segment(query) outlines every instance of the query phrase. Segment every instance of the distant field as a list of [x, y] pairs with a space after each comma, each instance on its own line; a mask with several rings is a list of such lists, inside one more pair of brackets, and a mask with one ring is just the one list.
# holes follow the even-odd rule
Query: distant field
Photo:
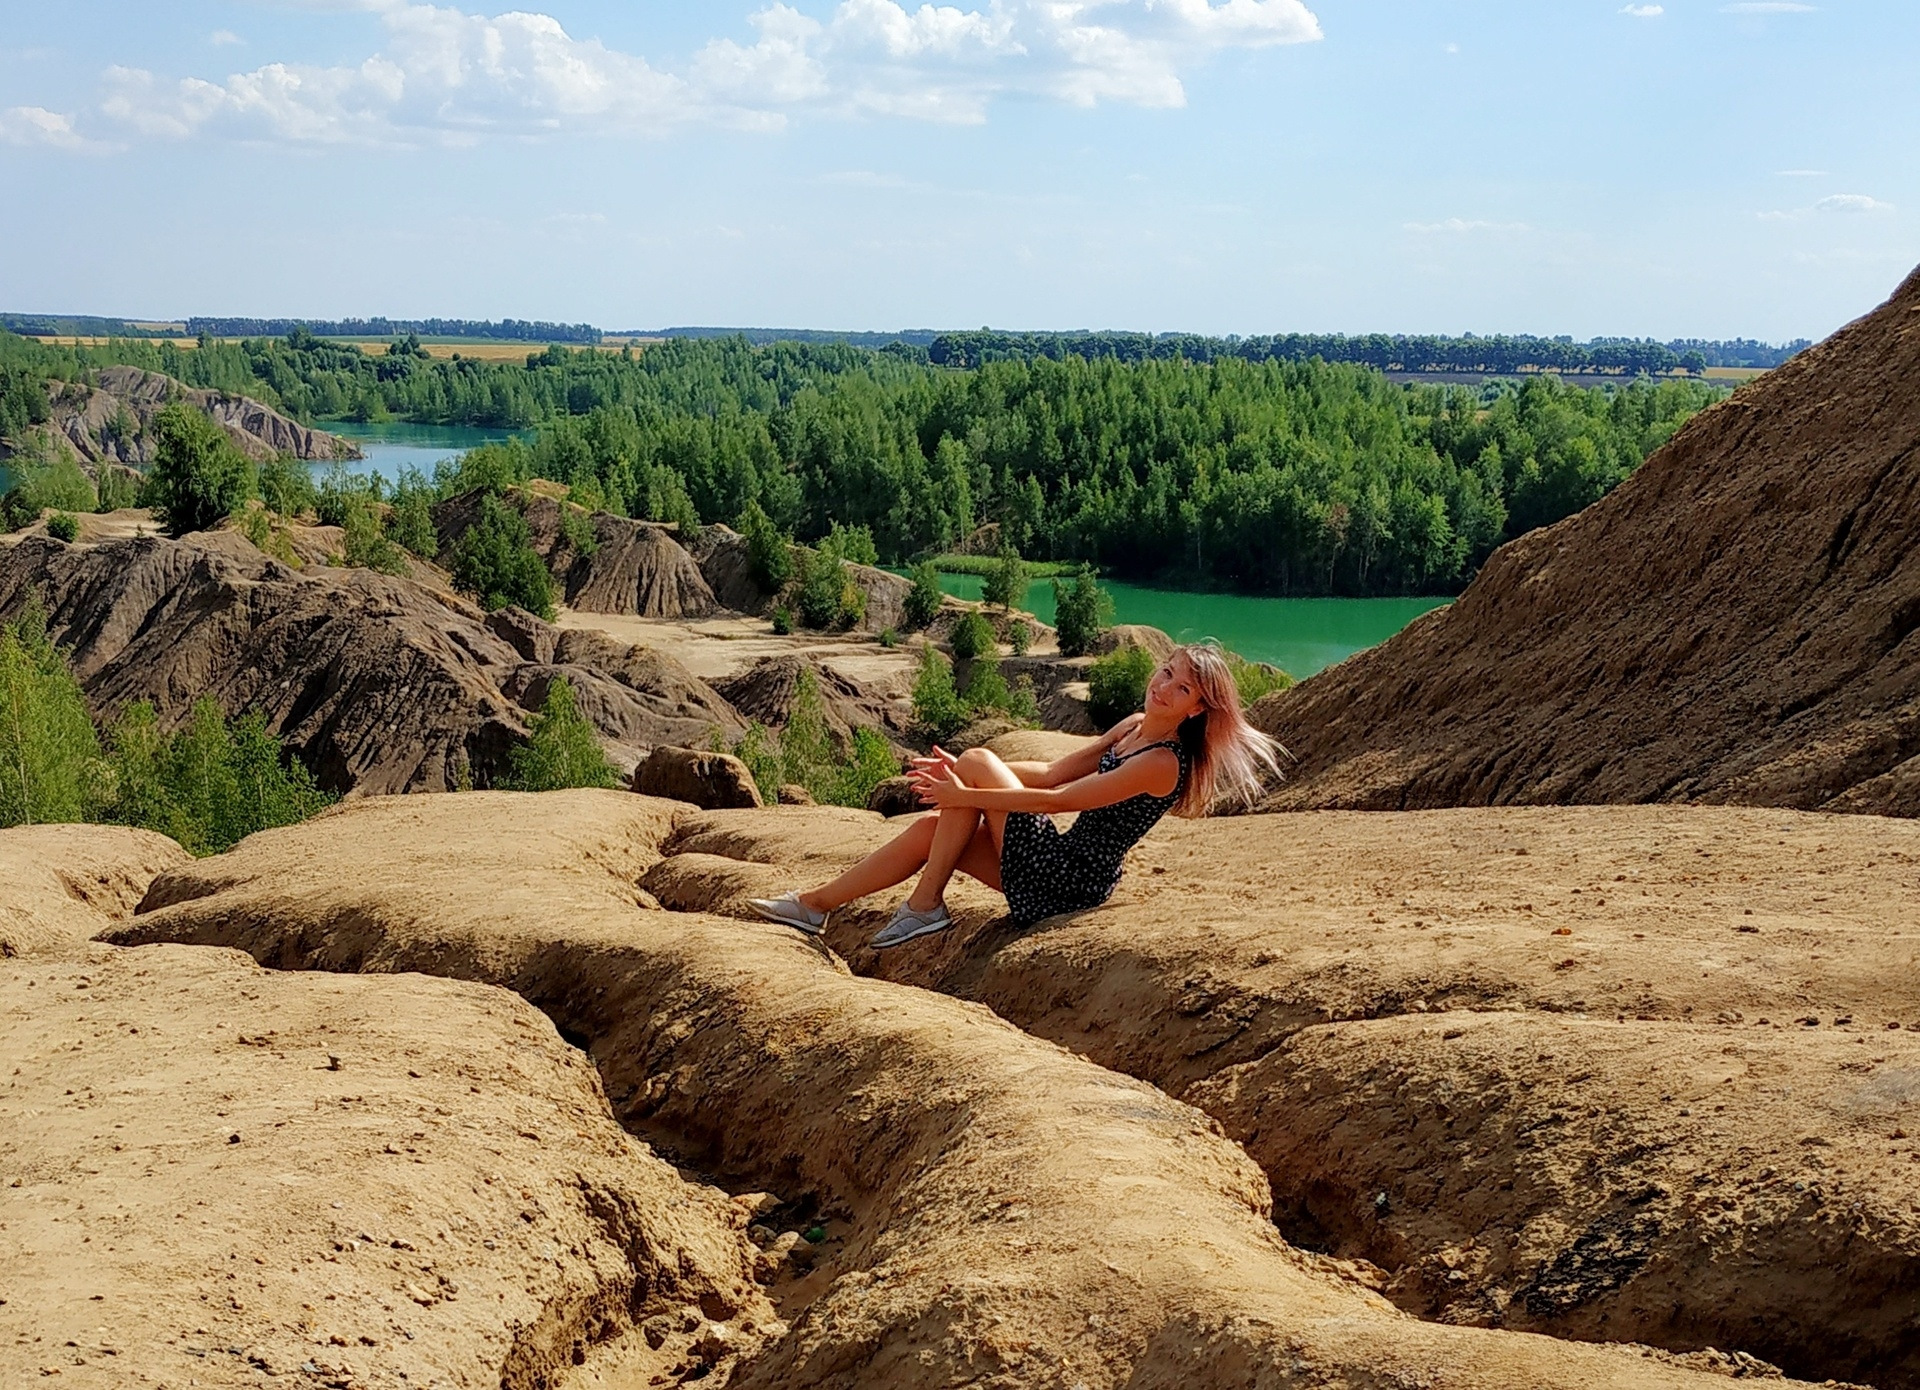
[[[420, 345], [431, 357], [448, 360], [456, 355], [466, 359], [492, 362], [521, 361], [528, 355], [545, 351], [546, 344], [523, 340], [485, 340], [438, 338], [421, 338]], [[385, 354], [391, 340], [328, 340], [359, 348], [365, 354], [376, 356]], [[599, 346], [601, 351], [618, 352], [625, 343], [605, 341]], [[567, 344], [571, 348], [585, 348], [584, 344], [579, 345]]]
[[[73, 346], [100, 347], [116, 341], [134, 341], [158, 343], [167, 339], [140, 339], [124, 340], [95, 336], [51, 336], [41, 335], [34, 337], [34, 341], [56, 346]], [[169, 340], [181, 348], [192, 348], [198, 345], [195, 338], [178, 337]]]
[[1708, 379], [1716, 380], [1744, 382], [1764, 374], [1769, 369], [1748, 367], [1708, 367], [1705, 374]]

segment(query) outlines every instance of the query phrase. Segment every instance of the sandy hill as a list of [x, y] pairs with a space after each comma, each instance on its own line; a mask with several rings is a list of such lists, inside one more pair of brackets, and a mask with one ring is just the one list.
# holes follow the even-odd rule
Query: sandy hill
[[1272, 806], [1384, 809], [1480, 804], [1694, 801], [1920, 815], [1920, 391], [1920, 271], [1879, 309], [1698, 417], [1608, 498], [1559, 525], [1529, 534], [1498, 551], [1461, 600], [1385, 643], [1264, 704], [1257, 716], [1299, 759]]
[[361, 457], [357, 448], [337, 436], [299, 424], [257, 400], [224, 392], [194, 389], [166, 375], [129, 366], [114, 366], [97, 370], [87, 383], [49, 382], [52, 416], [43, 431], [64, 444], [85, 464], [117, 463], [141, 467], [152, 461], [154, 446], [145, 426], [160, 409], [177, 399], [193, 405], [218, 422], [241, 451], [257, 461], [282, 453], [300, 459], [326, 461]]

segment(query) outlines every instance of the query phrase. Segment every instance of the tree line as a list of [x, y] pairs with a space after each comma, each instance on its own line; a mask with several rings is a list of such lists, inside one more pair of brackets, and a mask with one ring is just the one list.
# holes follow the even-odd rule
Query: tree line
[[1602, 496], [1725, 388], [1686, 379], [1641, 379], [1585, 390], [1542, 376], [1475, 387], [1394, 384], [1371, 366], [1323, 361], [1035, 356], [957, 370], [843, 345], [681, 339], [619, 354], [551, 346], [519, 363], [435, 360], [401, 340], [376, 356], [301, 333], [183, 351], [168, 342], [57, 349], [0, 337], [0, 372], [29, 358], [42, 374], [76, 376], [108, 361], [130, 361], [212, 389], [252, 394], [306, 421], [352, 416], [537, 429], [469, 457], [469, 468], [512, 484], [537, 475], [571, 485], [582, 504], [649, 519], [735, 523], [753, 503], [779, 531], [812, 543], [842, 528], [866, 528], [882, 562], [899, 563], [956, 546], [989, 522], [1028, 559], [1093, 563], [1118, 578], [1217, 586], [1270, 594], [1455, 593], [1498, 543], [1568, 515]]

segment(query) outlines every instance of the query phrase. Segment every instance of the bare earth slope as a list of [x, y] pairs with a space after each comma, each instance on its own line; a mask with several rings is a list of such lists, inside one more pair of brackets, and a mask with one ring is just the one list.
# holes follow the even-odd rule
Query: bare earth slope
[[631, 760], [652, 745], [702, 739], [714, 727], [744, 727], [724, 702], [674, 663], [586, 633], [563, 634], [531, 617], [491, 616], [431, 586], [360, 569], [289, 568], [260, 554], [237, 535], [224, 532], [172, 541], [152, 536], [74, 547], [40, 535], [0, 547], [0, 617], [13, 617], [32, 598], [41, 601], [96, 713], [109, 718], [134, 700], [152, 701], [167, 728], [184, 720], [196, 698], [210, 694], [230, 715], [257, 708], [330, 790], [371, 793], [443, 790], [497, 770], [556, 675], [568, 676], [605, 742]]
[[1571, 519], [1502, 547], [1457, 604], [1424, 618], [1393, 640], [1262, 704], [1255, 717], [1299, 758], [1273, 808], [1408, 809], [1452, 805], [1682, 800], [1920, 815], [1920, 391], [1920, 271], [1878, 310], [1697, 418], [1612, 495]]
[[84, 955], [89, 939], [132, 915], [154, 878], [161, 872], [189, 863], [190, 857], [176, 842], [153, 832], [114, 826], [20, 826], [0, 831], [0, 957]]
[[[1208, 1112], [1271, 1178], [1279, 1229], [1301, 1244], [1379, 1266], [1378, 1286], [1406, 1309], [1447, 1321], [1756, 1354], [1802, 1375], [1920, 1386], [1920, 1006], [1920, 827], [1906, 821], [1729, 809], [1624, 807], [1375, 814], [1294, 814], [1166, 824], [1142, 845], [1108, 907], [1012, 933], [995, 894], [956, 886], [957, 932], [882, 955], [864, 948], [893, 901], [874, 898], [836, 915], [826, 938], [856, 969], [953, 993]], [[688, 818], [644, 883], [668, 907], [746, 913], [742, 899], [820, 880], [897, 830], [852, 811], [711, 812]]]
[[715, 1316], [745, 1345], [778, 1324], [753, 1279], [743, 1214], [723, 1193], [689, 1183], [614, 1124], [593, 1071], [538, 1012], [504, 990], [421, 977], [366, 979], [269, 974], [235, 951], [95, 949], [92, 961], [0, 964], [0, 1240], [0, 1384], [118, 1389], [135, 1386], [472, 1387], [536, 1390], [610, 1356], [629, 1362], [647, 1349], [634, 1324], [664, 1314], [677, 1331], [645, 1369], [663, 1373], [686, 1349], [679, 1327]]
[[[360, 457], [358, 450], [340, 437], [296, 423], [256, 399], [189, 387], [163, 374], [129, 366], [110, 366], [93, 373], [94, 386], [60, 382], [48, 383], [54, 410], [46, 431], [65, 442], [78, 458], [89, 465], [110, 462], [144, 466], [152, 461], [156, 442], [145, 431], [146, 424], [168, 403], [178, 399], [198, 407], [221, 425], [238, 449], [258, 461], [283, 453], [301, 459], [327, 461]], [[128, 419], [134, 423], [131, 432], [122, 428]]]
[[[815, 1204], [831, 1232], [814, 1274], [785, 1295], [791, 1333], [741, 1358], [732, 1386], [974, 1386], [1157, 1390], [1198, 1385], [1406, 1387], [1706, 1387], [1713, 1379], [1652, 1353], [1421, 1323], [1279, 1239], [1260, 1172], [1196, 1110], [1025, 1034], [972, 1004], [856, 977], [797, 935], [769, 926], [635, 907], [664, 840], [690, 819], [686, 808], [617, 793], [563, 793], [537, 798], [493, 794], [357, 801], [299, 827], [254, 836], [230, 854], [160, 878], [122, 941], [238, 945], [271, 966], [388, 973], [423, 970], [513, 987], [587, 1046], [625, 1123], [708, 1171]], [[821, 826], [853, 826], [857, 814], [824, 814]]]

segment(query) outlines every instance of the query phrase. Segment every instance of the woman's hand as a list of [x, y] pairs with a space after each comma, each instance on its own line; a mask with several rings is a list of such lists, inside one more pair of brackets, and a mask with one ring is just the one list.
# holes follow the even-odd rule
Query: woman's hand
[[966, 804], [963, 797], [970, 790], [958, 777], [954, 769], [954, 759], [937, 748], [933, 757], [914, 760], [913, 771], [909, 774], [911, 784], [923, 804], [943, 809]]
[[957, 761], [956, 756], [935, 744], [929, 755], [910, 760], [909, 766], [913, 773], [940, 767], [952, 768]]

